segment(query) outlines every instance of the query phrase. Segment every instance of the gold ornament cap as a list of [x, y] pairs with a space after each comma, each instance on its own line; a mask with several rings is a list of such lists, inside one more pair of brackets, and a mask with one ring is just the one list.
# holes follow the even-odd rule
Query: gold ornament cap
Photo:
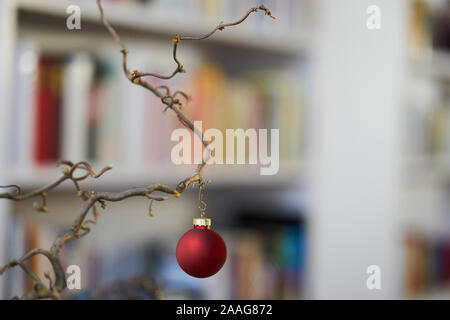
[[195, 226], [206, 227], [210, 227], [211, 225], [211, 219], [207, 218], [194, 218], [193, 221], [193, 225]]

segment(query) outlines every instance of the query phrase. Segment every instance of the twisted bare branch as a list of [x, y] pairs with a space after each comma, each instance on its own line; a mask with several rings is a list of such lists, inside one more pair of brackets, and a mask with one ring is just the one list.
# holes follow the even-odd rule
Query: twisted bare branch
[[[152, 206], [155, 201], [165, 201], [170, 198], [159, 194], [171, 195], [177, 198], [192, 185], [197, 183], [200, 187], [211, 182], [203, 181], [202, 174], [210, 155], [209, 143], [203, 139], [203, 134], [184, 114], [181, 110], [183, 105], [182, 100], [187, 104], [190, 99], [189, 95], [181, 91], [176, 91], [172, 94], [168, 86], [155, 87], [142, 78], [150, 76], [165, 80], [171, 79], [177, 74], [186, 71], [177, 56], [177, 49], [180, 41], [197, 40], [204, 40], [228, 27], [239, 25], [248, 18], [250, 14], [259, 10], [264, 11], [267, 16], [274, 18], [269, 9], [262, 5], [252, 8], [238, 21], [226, 24], [222, 22], [210, 32], [202, 36], [196, 37], [182, 37], [177, 34], [173, 40], [173, 58], [177, 65], [173, 73], [167, 76], [137, 71], [130, 72], [128, 65], [128, 50], [118, 34], [106, 19], [102, 5], [101, 0], [97, 0], [101, 22], [109, 32], [116, 43], [120, 46], [123, 59], [123, 71], [129, 81], [148, 90], [160, 98], [165, 110], [172, 110], [181, 124], [189, 129], [201, 140], [207, 151], [201, 163], [194, 174], [178, 183], [175, 189], [161, 184], [156, 184], [140, 188], [135, 188], [116, 193], [89, 191], [82, 190], [80, 183], [89, 178], [98, 179], [113, 167], [108, 165], [96, 173], [92, 165], [85, 161], [74, 163], [70, 161], [61, 161], [57, 166], [63, 166], [62, 176], [50, 184], [24, 194], [18, 185], [5, 186], [0, 188], [12, 189], [8, 192], [0, 193], [0, 199], [6, 199], [18, 201], [34, 198], [40, 198], [41, 202], [35, 202], [33, 206], [37, 212], [47, 212], [47, 194], [66, 181], [72, 181], [78, 196], [83, 200], [84, 204], [70, 230], [57, 237], [49, 250], [37, 248], [28, 252], [19, 259], [11, 261], [0, 269], [0, 275], [12, 268], [18, 266], [29, 276], [34, 280], [33, 290], [19, 299], [60, 299], [62, 293], [66, 287], [66, 280], [64, 271], [60, 262], [60, 252], [64, 245], [69, 241], [80, 238], [88, 234], [91, 229], [88, 225], [96, 225], [100, 214], [98, 206], [105, 209], [108, 202], [116, 202], [135, 197], [145, 197], [149, 200], [149, 215], [153, 216]], [[53, 268], [54, 280], [49, 272], [43, 274], [49, 285], [46, 285], [26, 264], [29, 259], [40, 254], [47, 258]], [[91, 212], [92, 218], [87, 218]]]
[[[273, 19], [275, 19], [270, 10], [262, 4], [258, 6], [253, 8], [252, 8], [240, 19], [234, 22], [228, 23], [220, 22], [213, 30], [202, 36], [196, 36], [198, 37], [190, 36], [181, 36], [177, 34], [172, 40], [173, 44], [173, 59], [177, 66], [176, 68], [170, 75], [166, 76], [155, 73], [147, 72], [134, 71], [131, 80], [132, 81], [142, 77], [155, 77], [164, 80], [168, 80], [173, 78], [176, 74], [180, 73], [185, 72], [184, 66], [180, 61], [177, 56], [177, 49], [179, 44], [183, 41], [196, 41], [205, 40], [209, 38], [214, 35], [218, 31], [222, 31], [229, 27], [236, 26], [244, 22], [251, 14], [260, 10], [265, 12], [265, 14]], [[108, 28], [118, 44], [122, 46], [122, 49], [125, 49], [122, 42], [113, 28]], [[104, 19], [102, 19], [106, 22], [105, 26], [110, 27], [109, 23]], [[98, 0], [99, 5], [101, 6], [100, 0]]]

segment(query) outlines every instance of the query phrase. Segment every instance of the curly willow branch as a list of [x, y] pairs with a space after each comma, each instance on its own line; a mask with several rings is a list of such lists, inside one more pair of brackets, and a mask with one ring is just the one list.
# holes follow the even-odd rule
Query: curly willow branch
[[[14, 185], [5, 186], [0, 188], [12, 189], [8, 192], [0, 193], [0, 199], [7, 199], [15, 201], [20, 201], [33, 198], [41, 198], [42, 203], [34, 202], [34, 209], [38, 212], [48, 212], [47, 203], [47, 193], [55, 189], [65, 181], [72, 181], [78, 196], [83, 200], [84, 204], [70, 230], [57, 237], [49, 250], [39, 249], [34, 249], [28, 252], [18, 259], [11, 261], [4, 266], [0, 268], [0, 276], [9, 269], [19, 266], [35, 283], [32, 291], [24, 295], [21, 299], [60, 299], [60, 295], [66, 287], [66, 277], [60, 261], [60, 252], [64, 245], [69, 241], [83, 237], [91, 231], [89, 225], [95, 225], [100, 214], [97, 207], [106, 208], [107, 202], [117, 202], [134, 197], [145, 197], [150, 200], [149, 209], [149, 214], [153, 216], [152, 205], [154, 201], [163, 201], [168, 200], [168, 196], [154, 195], [154, 193], [161, 193], [178, 197], [187, 190], [189, 186], [196, 183], [200, 185], [204, 184], [202, 173], [210, 156], [209, 143], [203, 139], [203, 135], [185, 115], [181, 110], [183, 104], [180, 96], [186, 104], [190, 99], [188, 95], [181, 91], [176, 91], [172, 94], [170, 89], [166, 85], [155, 87], [142, 78], [147, 77], [155, 77], [165, 80], [170, 79], [180, 72], [186, 72], [177, 55], [177, 48], [182, 41], [195, 40], [205, 40], [225, 28], [238, 25], [243, 22], [254, 12], [261, 10], [270, 17], [274, 18], [269, 9], [262, 5], [251, 9], [238, 21], [226, 24], [222, 22], [210, 32], [200, 37], [182, 37], [177, 34], [173, 40], [173, 58], [177, 65], [175, 71], [168, 76], [159, 75], [154, 73], [135, 71], [131, 72], [128, 68], [128, 50], [118, 34], [106, 19], [102, 5], [101, 0], [97, 0], [100, 17], [102, 23], [120, 47], [123, 58], [123, 71], [129, 81], [148, 90], [160, 98], [165, 110], [169, 109], [173, 111], [181, 124], [191, 130], [202, 142], [208, 152], [194, 174], [182, 181], [174, 188], [160, 184], [156, 184], [140, 188], [135, 188], [116, 193], [89, 191], [82, 190], [80, 183], [90, 178], [97, 179], [113, 167], [108, 165], [96, 173], [91, 164], [85, 161], [74, 163], [70, 161], [62, 161], [57, 165], [63, 167], [62, 174], [56, 181], [28, 193], [22, 193], [20, 186]], [[50, 273], [46, 272], [44, 276], [49, 284], [45, 285], [43, 280], [27, 266], [27, 260], [38, 255], [45, 256], [52, 266], [55, 280], [52, 280]], [[92, 219], [87, 218], [91, 212]]]

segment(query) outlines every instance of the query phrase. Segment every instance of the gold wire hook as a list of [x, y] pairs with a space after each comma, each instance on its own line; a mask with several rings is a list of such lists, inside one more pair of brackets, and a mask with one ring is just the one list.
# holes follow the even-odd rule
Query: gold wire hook
[[205, 214], [207, 205], [205, 201], [203, 200], [206, 193], [206, 185], [208, 184], [202, 181], [199, 184], [199, 192], [198, 203], [198, 207], [200, 211], [201, 218], [203, 218], [207, 215]]

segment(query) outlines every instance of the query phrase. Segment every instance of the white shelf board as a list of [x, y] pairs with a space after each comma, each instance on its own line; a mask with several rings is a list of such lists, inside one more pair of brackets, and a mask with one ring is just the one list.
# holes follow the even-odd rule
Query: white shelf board
[[[178, 33], [185, 35], [202, 35], [207, 33], [213, 29], [219, 22], [203, 21], [193, 18], [187, 17], [176, 18], [155, 14], [148, 10], [144, 10], [136, 5], [130, 5], [106, 3], [103, 6], [109, 22], [113, 25], [119, 27], [124, 27], [131, 30], [163, 35], [173, 36]], [[206, 41], [245, 48], [250, 48], [265, 51], [284, 54], [298, 54], [305, 50], [307, 42], [307, 33], [298, 31], [294, 34], [286, 32], [278, 32], [274, 31], [269, 33], [253, 28], [245, 27], [245, 23], [237, 28], [239, 32], [229, 32], [233, 27], [227, 32], [218, 32]], [[60, 17], [67, 17], [66, 10], [68, 5], [73, 4], [73, 2], [65, 0], [18, 0], [18, 9], [24, 11], [39, 15], [50, 15]], [[94, 0], [77, 4], [81, 7], [82, 21], [88, 21], [92, 23], [100, 23], [98, 8]]]
[[450, 182], [450, 157], [446, 156], [429, 156], [413, 157], [407, 160], [405, 166], [405, 170], [404, 174], [407, 182], [412, 184], [421, 183], [429, 183]]
[[410, 298], [409, 300], [450, 300], [450, 289], [446, 288], [448, 289], [438, 289], [422, 295], [417, 296], [419, 297]]
[[[247, 166], [224, 166], [206, 167], [203, 174], [204, 178], [212, 181], [210, 188], [218, 187], [233, 188], [273, 188], [286, 187], [298, 185], [303, 182], [302, 173], [301, 165], [281, 165], [280, 169], [278, 174], [271, 176], [263, 176], [259, 174], [259, 168], [256, 166]], [[89, 178], [81, 182], [82, 188], [98, 190], [115, 190], [136, 187], [144, 187], [156, 183], [160, 183], [175, 187], [177, 183], [190, 176], [195, 172], [195, 166], [188, 166], [177, 167], [174, 166], [170, 167], [163, 167], [151, 169], [132, 170], [118, 167], [107, 172], [101, 177], [97, 179]], [[8, 175], [8, 179], [9, 183], [18, 185], [27, 190], [40, 187], [54, 181], [61, 176], [61, 169], [52, 166], [39, 168], [21, 170], [17, 169], [11, 170]], [[73, 184], [68, 180], [57, 189], [64, 191], [73, 190]], [[95, 166], [97, 172], [102, 166]]]
[[443, 79], [450, 80], [450, 52], [446, 52], [438, 50], [434, 50], [431, 55], [429, 59], [425, 59], [420, 61], [411, 61], [412, 70], [417, 74], [427, 77], [435, 78], [439, 78]]

